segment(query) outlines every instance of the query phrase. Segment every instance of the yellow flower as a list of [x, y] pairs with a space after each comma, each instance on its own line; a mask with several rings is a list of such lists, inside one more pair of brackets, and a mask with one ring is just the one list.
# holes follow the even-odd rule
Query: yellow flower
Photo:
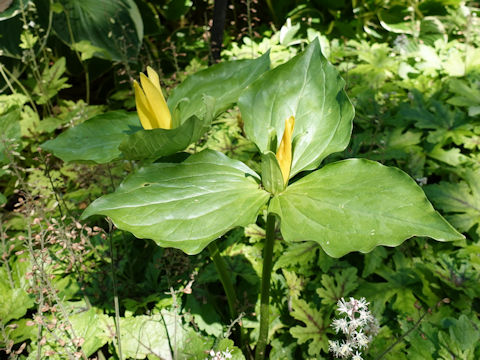
[[172, 122], [171, 115], [161, 89], [158, 75], [151, 67], [147, 67], [148, 77], [141, 73], [140, 76], [141, 87], [135, 80], [134, 83], [135, 96], [137, 111], [143, 128], [147, 130], [159, 128], [166, 129], [172, 129]]
[[295, 121], [295, 116], [290, 116], [285, 122], [285, 128], [281, 142], [276, 154], [276, 157], [280, 166], [285, 186], [288, 182], [291, 168], [292, 160], [292, 137]]

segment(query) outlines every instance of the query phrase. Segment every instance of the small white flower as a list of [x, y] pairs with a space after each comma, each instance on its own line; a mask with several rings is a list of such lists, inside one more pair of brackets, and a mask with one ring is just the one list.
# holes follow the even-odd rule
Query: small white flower
[[359, 349], [367, 348], [368, 344], [369, 344], [370, 340], [362, 331], [355, 333], [355, 341]]
[[329, 339], [329, 352], [330, 352], [334, 353], [334, 355], [336, 358], [339, 350], [339, 348], [340, 346], [338, 341], [330, 341]]
[[336, 333], [339, 333], [340, 331], [344, 334], [346, 334], [348, 331], [348, 323], [346, 319], [344, 318], [338, 318], [340, 319], [335, 319], [332, 324], [332, 325], [334, 328]]
[[350, 312], [350, 304], [346, 302], [345, 301], [342, 297], [337, 303], [337, 309], [340, 313], [344, 313], [348, 315]]
[[362, 310], [367, 309], [369, 304], [363, 296], [360, 300], [357, 300], [353, 299], [357, 302], [357, 306], [359, 310], [362, 309]]
[[352, 332], [356, 330], [356, 329], [362, 325], [362, 321], [360, 319], [356, 318], [352, 318], [349, 323], [349, 328], [350, 332]]
[[229, 350], [227, 346], [226, 351], [224, 351], [222, 352], [224, 359], [231, 359], [232, 357], [231, 353], [232, 351], [233, 350]]
[[362, 358], [360, 353], [358, 351], [353, 355], [352, 360], [363, 360], [363, 358]]
[[353, 350], [349, 341], [344, 341], [340, 346], [339, 350], [338, 352], [341, 357], [346, 357], [351, 355], [353, 351]]
[[373, 321], [373, 317], [370, 311], [362, 309], [362, 310], [359, 311], [359, 319], [366, 322], [367, 323]]
[[368, 309], [369, 302], [364, 298], [358, 300], [352, 297], [347, 301], [343, 298], [337, 301], [337, 310], [339, 313], [339, 318], [333, 320], [332, 326], [337, 334], [341, 333], [345, 336], [345, 340], [341, 341], [329, 341], [329, 351], [337, 358], [348, 358], [352, 360], [363, 360], [361, 354], [360, 350], [367, 348], [374, 335], [378, 334], [378, 322]]

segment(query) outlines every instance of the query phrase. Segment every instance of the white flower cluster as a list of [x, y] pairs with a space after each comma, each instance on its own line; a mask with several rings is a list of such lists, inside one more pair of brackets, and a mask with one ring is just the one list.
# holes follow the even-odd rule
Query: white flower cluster
[[364, 297], [358, 300], [351, 297], [348, 302], [341, 298], [337, 304], [337, 310], [341, 317], [334, 320], [332, 326], [337, 334], [342, 333], [346, 339], [341, 341], [337, 340], [333, 341], [329, 341], [329, 350], [337, 358], [346, 358], [351, 357], [351, 360], [362, 360], [360, 351], [366, 348], [372, 339], [379, 331], [378, 322], [368, 309], [368, 303]]
[[234, 350], [230, 350], [229, 351], [228, 346], [225, 351], [221, 351], [215, 352], [213, 349], [209, 351], [210, 358], [206, 358], [205, 360], [223, 360], [232, 359], [232, 354], [230, 353]]

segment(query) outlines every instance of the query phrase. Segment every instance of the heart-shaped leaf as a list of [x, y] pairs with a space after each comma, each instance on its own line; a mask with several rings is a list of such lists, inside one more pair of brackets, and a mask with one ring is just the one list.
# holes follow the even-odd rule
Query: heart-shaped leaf
[[127, 138], [130, 133], [138, 131], [142, 127], [136, 113], [121, 111], [113, 111], [104, 114], [98, 115], [64, 132], [54, 139], [46, 142], [41, 145], [42, 148], [52, 153], [66, 162], [74, 161], [100, 163], [107, 163], [120, 157], [121, 153], [119, 147], [123, 140]]
[[[245, 131], [248, 137], [256, 143], [261, 152], [271, 150], [275, 152], [278, 148], [285, 126], [285, 120], [291, 116], [295, 116], [295, 126], [293, 134], [294, 142], [293, 157], [290, 178], [300, 171], [315, 169], [325, 157], [332, 153], [341, 151], [347, 146], [350, 139], [354, 110], [344, 90], [344, 82], [336, 70], [322, 55], [318, 38], [307, 47], [305, 51], [284, 64], [268, 72], [251, 85], [239, 99], [239, 105], [245, 125]], [[276, 133], [277, 144], [270, 144], [273, 138], [272, 133]]]
[[406, 174], [399, 169], [384, 166], [379, 163], [362, 159], [350, 159], [330, 164], [306, 176], [290, 186], [284, 192], [272, 198], [269, 211], [278, 214], [281, 219], [281, 232], [286, 241], [313, 240], [320, 244], [327, 254], [334, 257], [340, 257], [351, 251], [369, 252], [377, 245], [397, 246], [411, 236], [427, 236], [440, 241], [458, 240], [464, 238], [445, 219], [434, 210], [420, 187]]
[[106, 195], [94, 201], [86, 210], [82, 216], [84, 218], [96, 214], [109, 216], [118, 228], [132, 232], [136, 237], [153, 239], [159, 246], [179, 248], [188, 254], [196, 254], [203, 250], [209, 243], [229, 230], [238, 226], [245, 226], [255, 221], [258, 211], [268, 200], [269, 194], [260, 188], [258, 175], [240, 161], [232, 160], [218, 152], [207, 150], [194, 155], [181, 164], [151, 164], [128, 177], [113, 194]]
[[199, 112], [204, 106], [203, 96], [213, 97], [215, 101], [213, 112], [214, 118], [230, 107], [233, 103], [237, 102], [241, 92], [262, 74], [270, 68], [269, 52], [261, 57], [253, 60], [240, 60], [225, 62], [215, 65], [191, 75], [183, 82], [173, 90], [167, 101], [169, 108], [177, 122], [181, 123], [193, 115], [203, 118]]

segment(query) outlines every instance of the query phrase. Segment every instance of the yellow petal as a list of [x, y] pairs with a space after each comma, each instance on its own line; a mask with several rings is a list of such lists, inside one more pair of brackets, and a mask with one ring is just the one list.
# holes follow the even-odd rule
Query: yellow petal
[[138, 83], [139, 82], [134, 81], [135, 98], [138, 115], [143, 128], [147, 130], [153, 129], [153, 125], [152, 122], [155, 118], [148, 102], [143, 91]]
[[140, 77], [142, 87], [145, 93], [146, 98], [155, 117], [155, 124], [152, 124], [155, 128], [171, 129], [171, 115], [161, 90], [156, 87], [149, 78], [142, 73], [141, 72]]
[[154, 69], [149, 66], [148, 65], [147, 70], [148, 78], [159, 91], [161, 91], [161, 88], [158, 74]]
[[279, 163], [285, 185], [287, 184], [289, 179], [292, 161], [292, 137], [295, 121], [294, 116], [290, 116], [285, 122], [285, 128], [281, 142], [279, 147], [277, 151], [276, 157]]

